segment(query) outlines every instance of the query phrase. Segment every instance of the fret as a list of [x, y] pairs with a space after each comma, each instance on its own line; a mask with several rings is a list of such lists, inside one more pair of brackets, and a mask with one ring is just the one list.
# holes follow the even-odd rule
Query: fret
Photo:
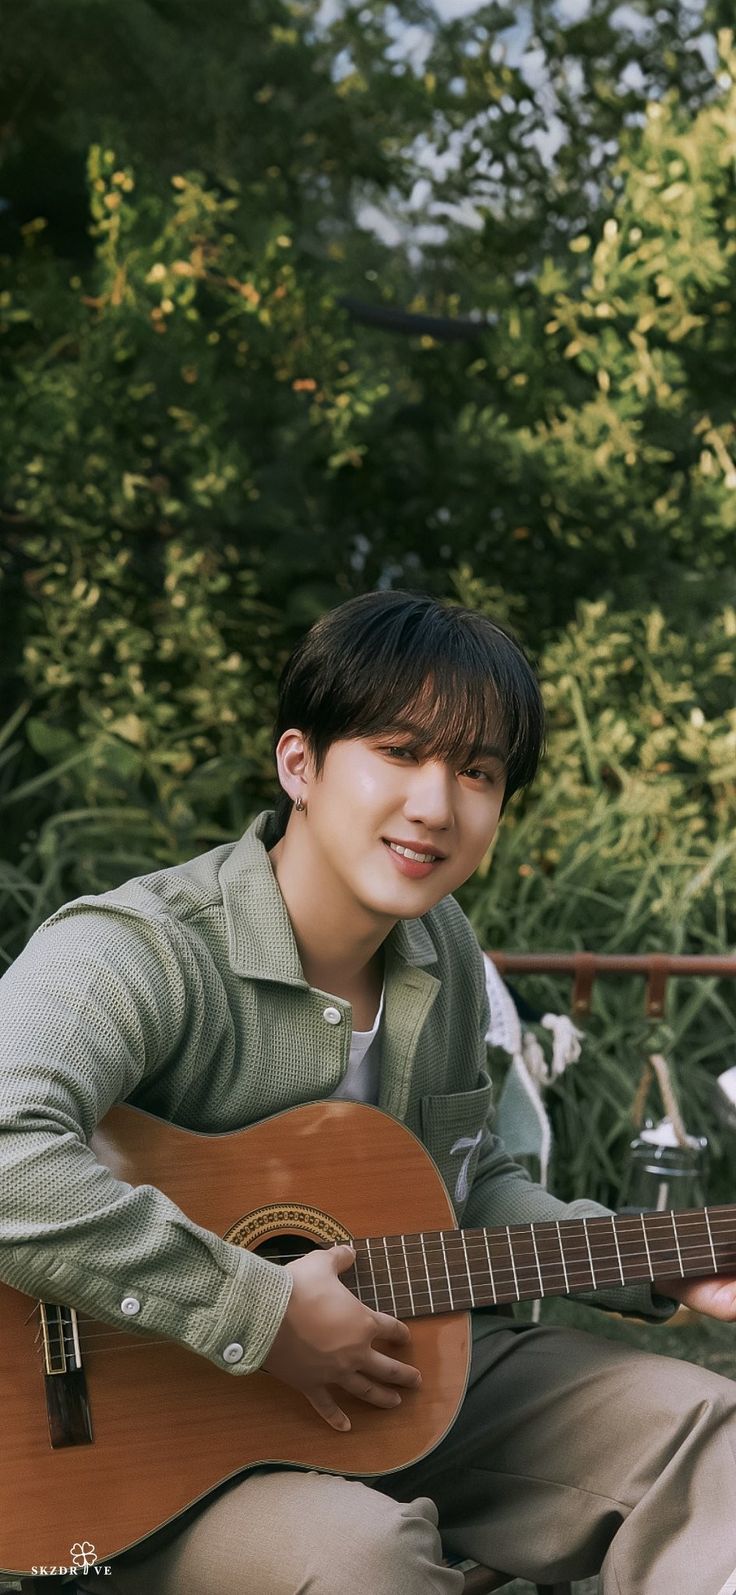
[[[538, 1275], [541, 1269], [543, 1285], [542, 1295], [561, 1294], [566, 1288], [566, 1265], [562, 1255], [557, 1221], [548, 1220], [533, 1224], [534, 1272]], [[537, 1295], [541, 1294], [538, 1286]]]
[[[583, 1220], [564, 1220], [560, 1232], [564, 1231], [563, 1259], [566, 1263], [565, 1274], [567, 1293], [586, 1291], [595, 1286], [595, 1276], [592, 1266], [589, 1236]], [[584, 1250], [577, 1250], [583, 1242]]]
[[493, 1295], [493, 1305], [497, 1305], [497, 1297], [493, 1273], [488, 1237], [488, 1233], [485, 1228], [482, 1232], [486, 1250], [489, 1281]]
[[[703, 1212], [700, 1216], [704, 1218], [707, 1229], [711, 1254], [716, 1256], [716, 1272], [736, 1274], [736, 1209], [732, 1208], [711, 1208], [709, 1212]], [[714, 1227], [711, 1233], [711, 1221]], [[712, 1234], [712, 1248], [710, 1243]]]
[[[650, 1283], [657, 1277], [669, 1277], [679, 1268], [677, 1240], [672, 1244], [673, 1220], [671, 1212], [659, 1209], [636, 1215], [619, 1215], [618, 1226], [624, 1248], [624, 1258], [626, 1262], [628, 1282], [649, 1278]], [[630, 1225], [636, 1223], [636, 1233], [632, 1235]], [[629, 1241], [634, 1249], [628, 1247]]]
[[644, 1239], [644, 1243], [646, 1250], [650, 1279], [652, 1282], [654, 1279], [654, 1273], [652, 1267], [648, 1241], [647, 1236], [644, 1214], [641, 1214], [641, 1226]]
[[377, 1310], [379, 1310], [379, 1302], [378, 1287], [374, 1270], [373, 1257], [371, 1247], [370, 1238], [366, 1238], [365, 1242], [372, 1287]]
[[584, 1216], [582, 1221], [592, 1281], [594, 1290], [597, 1286], [588, 1232], [587, 1220]]
[[714, 1247], [709, 1216], [707, 1206], [703, 1210], [713, 1263], [714, 1270], [717, 1274], [718, 1268]]
[[623, 1285], [626, 1283], [623, 1269], [618, 1237], [615, 1215], [611, 1215], [611, 1222], [612, 1230], [616, 1251], [621, 1284]]
[[342, 1281], [347, 1284], [348, 1279], [352, 1276], [354, 1280], [354, 1289], [359, 1301], [363, 1304], [363, 1296], [358, 1273], [358, 1255], [356, 1246], [356, 1257], [351, 1269], [347, 1270], [341, 1277]]
[[506, 1233], [513, 1274], [517, 1300], [521, 1299], [519, 1291], [516, 1268], [509, 1225], [506, 1225]]
[[[448, 1283], [441, 1288], [448, 1288], [450, 1298], [450, 1310], [465, 1310], [476, 1305], [470, 1277], [470, 1260], [465, 1244], [465, 1233], [461, 1230], [442, 1232], [443, 1257], [445, 1264], [445, 1276]], [[471, 1238], [478, 1235], [479, 1231], [468, 1231]], [[435, 1283], [439, 1282], [436, 1276]]]
[[434, 1312], [441, 1312], [459, 1310], [464, 1304], [461, 1296], [458, 1300], [456, 1293], [459, 1282], [454, 1261], [459, 1231], [441, 1231], [424, 1235], [426, 1259], [431, 1281], [431, 1287], [434, 1294]]
[[435, 1310], [432, 1292], [424, 1238], [424, 1233], [420, 1232], [420, 1240], [429, 1297], [430, 1313], [434, 1313]]
[[685, 1277], [682, 1258], [677, 1231], [677, 1227], [674, 1212], [671, 1212], [670, 1215], [677, 1253], [681, 1277]]
[[402, 1234], [401, 1240], [406, 1276], [411, 1311], [411, 1315], [415, 1316], [415, 1308], [411, 1280], [411, 1276], [406, 1249], [405, 1237]]
[[539, 1279], [540, 1294], [543, 1298], [545, 1294], [540, 1264], [536, 1240], [534, 1224], [531, 1227], [531, 1235], [534, 1252], [536, 1266]]
[[463, 1247], [465, 1263], [468, 1279], [468, 1287], [470, 1292], [471, 1304], [474, 1308], [476, 1304], [473, 1289], [470, 1261], [468, 1255], [464, 1231], [461, 1230], [460, 1233]]
[[391, 1266], [389, 1260], [387, 1246], [387, 1240], [384, 1235], [383, 1243], [387, 1274], [391, 1297], [393, 1313], [394, 1317], [398, 1316], [392, 1276]]
[[440, 1237], [444, 1267], [447, 1280], [447, 1287], [450, 1300], [450, 1306], [453, 1310], [455, 1306], [453, 1298], [445, 1244], [444, 1235], [441, 1231]]
[[[573, 1220], [565, 1223], [564, 1235], [565, 1239], [565, 1252], [571, 1284], [570, 1288], [573, 1292], [589, 1288], [592, 1282], [589, 1265], [582, 1252], [578, 1255], [577, 1247], [583, 1237], [581, 1224], [579, 1220]], [[580, 1274], [581, 1268], [584, 1272], [584, 1276], [581, 1281]]]
[[556, 1230], [559, 1247], [566, 1293], [569, 1293], [569, 1283], [563, 1248], [559, 1221], [555, 1221], [556, 1226]]

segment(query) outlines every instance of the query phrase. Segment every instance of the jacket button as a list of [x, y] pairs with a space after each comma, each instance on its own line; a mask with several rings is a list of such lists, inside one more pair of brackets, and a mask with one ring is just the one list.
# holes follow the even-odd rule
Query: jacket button
[[224, 1360], [229, 1363], [235, 1363], [241, 1360], [244, 1354], [244, 1348], [240, 1343], [234, 1342], [226, 1346], [222, 1354]]
[[323, 1016], [326, 1022], [332, 1025], [336, 1025], [342, 1023], [342, 1014], [335, 1006], [329, 1006], [323, 1011]]
[[123, 1313], [128, 1316], [132, 1316], [138, 1313], [141, 1305], [139, 1300], [133, 1296], [126, 1296], [121, 1302], [120, 1306]]

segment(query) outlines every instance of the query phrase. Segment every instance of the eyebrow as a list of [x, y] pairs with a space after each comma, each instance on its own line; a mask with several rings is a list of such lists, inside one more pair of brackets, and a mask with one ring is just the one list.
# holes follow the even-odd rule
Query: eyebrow
[[472, 750], [471, 751], [470, 757], [496, 757], [505, 762], [506, 756], [505, 751], [495, 745], [493, 746]]
[[[418, 745], [427, 745], [426, 734], [412, 721], [397, 719], [392, 722], [388, 729], [387, 734], [393, 731], [411, 735]], [[476, 758], [497, 758], [506, 763], [507, 756], [506, 751], [495, 745], [471, 749], [467, 757]]]

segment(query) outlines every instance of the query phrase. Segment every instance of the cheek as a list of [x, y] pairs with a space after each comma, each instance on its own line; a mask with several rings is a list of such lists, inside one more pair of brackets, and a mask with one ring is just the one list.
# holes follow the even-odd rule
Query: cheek
[[373, 764], [363, 765], [354, 772], [350, 790], [353, 797], [366, 808], [373, 807], [379, 804], [385, 798], [387, 785], [385, 774]]
[[473, 844], [482, 843], [484, 838], [488, 837], [489, 829], [495, 831], [498, 825], [503, 797], [502, 791], [497, 788], [491, 788], [485, 795], [485, 801], [477, 801], [466, 810], [466, 823], [468, 840], [473, 839]]

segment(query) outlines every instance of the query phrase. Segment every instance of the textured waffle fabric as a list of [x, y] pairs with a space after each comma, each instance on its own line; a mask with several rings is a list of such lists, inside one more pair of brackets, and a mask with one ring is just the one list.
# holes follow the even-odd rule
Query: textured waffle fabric
[[[172, 1201], [150, 1184], [133, 1188], [99, 1165], [87, 1143], [109, 1107], [123, 1099], [175, 1123], [207, 1134], [234, 1130], [301, 1103], [329, 1097], [347, 1073], [352, 1025], [350, 1003], [305, 981], [289, 918], [266, 851], [274, 843], [273, 814], [262, 812], [239, 840], [168, 869], [131, 880], [113, 891], [68, 902], [39, 928], [0, 984], [0, 1279], [34, 1296], [66, 1303], [107, 1322], [176, 1339], [239, 1377], [261, 1365], [281, 1321], [292, 1285], [289, 1272], [191, 1222]], [[420, 919], [398, 921], [385, 943], [385, 990], [379, 1106], [416, 1132], [434, 1155], [454, 1199], [458, 1219], [470, 1226], [604, 1213], [594, 1202], [564, 1204], [531, 1182], [487, 1128], [492, 1091], [485, 1067], [488, 1014], [483, 957], [470, 924], [454, 898], [448, 895]], [[662, 1318], [672, 1309], [642, 1286], [600, 1294], [600, 1302]]]

